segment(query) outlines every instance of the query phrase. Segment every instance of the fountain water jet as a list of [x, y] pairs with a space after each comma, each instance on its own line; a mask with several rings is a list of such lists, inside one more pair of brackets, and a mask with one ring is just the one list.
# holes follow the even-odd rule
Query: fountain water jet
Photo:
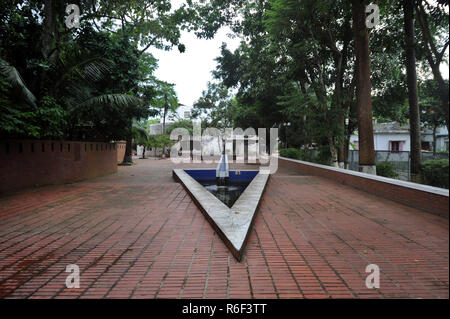
[[227, 156], [225, 150], [225, 140], [224, 138], [222, 139], [223, 145], [223, 149], [220, 161], [216, 169], [216, 180], [217, 186], [225, 186], [229, 185], [229, 165]]

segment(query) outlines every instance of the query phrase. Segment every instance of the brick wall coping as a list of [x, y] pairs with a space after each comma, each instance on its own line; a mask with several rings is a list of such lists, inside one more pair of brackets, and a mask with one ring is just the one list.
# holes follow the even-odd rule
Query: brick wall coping
[[426, 185], [404, 181], [394, 179], [381, 176], [379, 176], [358, 172], [340, 168], [332, 167], [324, 165], [292, 159], [283, 157], [278, 158], [288, 161], [299, 163], [305, 165], [332, 171], [344, 174], [351, 175], [359, 177], [373, 180], [407, 188], [413, 189], [430, 193], [438, 195], [443, 196], [449, 197], [449, 190], [447, 189]]

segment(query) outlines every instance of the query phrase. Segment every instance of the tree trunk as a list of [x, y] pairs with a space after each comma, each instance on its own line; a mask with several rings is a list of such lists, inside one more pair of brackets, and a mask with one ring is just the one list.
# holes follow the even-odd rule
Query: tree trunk
[[145, 159], [145, 154], [146, 148], [147, 147], [143, 146], [143, 150], [142, 159]]
[[338, 155], [336, 149], [336, 148], [332, 134], [328, 136], [329, 147], [331, 155], [331, 165], [334, 167], [339, 167], [338, 162]]
[[437, 144], [437, 139], [436, 135], [437, 127], [435, 124], [433, 127], [433, 155], [436, 155], [437, 151], [437, 147], [436, 142]]
[[128, 164], [132, 163], [132, 122], [130, 119], [129, 124], [128, 133], [126, 139], [126, 149], [124, 159], [122, 164]]
[[411, 174], [415, 175], [420, 174], [421, 158], [421, 148], [420, 115], [418, 100], [417, 78], [416, 69], [415, 39], [414, 34], [414, 0], [403, 0], [404, 20], [404, 24], [406, 55], [407, 82], [409, 102], [410, 137], [411, 139]]
[[[166, 119], [168, 108], [167, 101], [164, 107], [163, 120], [162, 136], [163, 135], [165, 134], [165, 125]], [[163, 147], [163, 152], [162, 156], [165, 157], [165, 144]]]
[[164, 136], [165, 132], [165, 127], [167, 112], [168, 109], [166, 105], [164, 108], [163, 117], [163, 122], [162, 133]]
[[54, 35], [53, 33], [55, 28], [54, 25], [55, 25], [53, 7], [53, 0], [44, 0], [44, 26], [42, 34], [42, 45], [41, 52], [44, 58], [48, 59], [52, 50], [54, 39], [53, 40]]
[[370, 69], [369, 37], [365, 22], [366, 18], [365, 8], [365, 4], [363, 0], [353, 0], [352, 10], [355, 44], [356, 62], [355, 66], [356, 82], [357, 107], [358, 115], [359, 141], [359, 159], [360, 171], [376, 174], [372, 116], [371, 88]]
[[349, 169], [349, 153], [350, 139], [350, 135], [348, 134], [346, 134], [344, 144], [344, 167], [345, 169]]
[[[54, 5], [53, 0], [44, 0], [44, 14], [43, 29], [41, 41], [41, 52], [42, 56], [45, 61], [52, 62], [52, 52], [54, 47], [55, 41], [54, 35], [55, 27]], [[47, 74], [45, 69], [40, 70], [39, 83], [39, 88], [38, 99], [40, 99], [44, 93], [44, 88], [47, 81]]]
[[346, 129], [345, 120], [343, 112], [344, 112], [344, 108], [340, 105], [339, 110], [340, 112], [338, 118], [339, 124], [338, 124], [340, 128], [338, 129], [339, 139], [337, 147], [337, 155], [338, 167], [341, 168], [345, 168], [345, 149]]

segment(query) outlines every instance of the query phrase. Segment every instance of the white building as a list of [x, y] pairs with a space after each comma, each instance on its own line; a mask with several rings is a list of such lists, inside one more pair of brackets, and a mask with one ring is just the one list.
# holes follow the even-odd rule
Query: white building
[[[189, 119], [191, 115], [191, 111], [192, 107], [183, 105], [180, 105], [178, 109], [177, 108], [177, 113], [179, 118]], [[163, 122], [161, 118], [160, 123], [150, 124], [150, 135], [161, 135], [163, 132]], [[151, 148], [146, 150], [145, 157], [160, 157], [162, 154], [162, 149], [158, 148]], [[173, 113], [167, 117], [170, 119], [166, 119], [165, 125], [166, 129], [175, 122], [176, 117]], [[142, 157], [143, 146], [139, 145], [137, 147], [137, 156]]]
[[[374, 123], [374, 147], [375, 151], [410, 151], [411, 149], [409, 125], [405, 125], [401, 126], [398, 122], [393, 122], [389, 123]], [[449, 150], [448, 137], [448, 132], [446, 127], [439, 127], [436, 135], [437, 139], [436, 143], [438, 152]], [[421, 131], [422, 150], [430, 151], [433, 150], [433, 132], [429, 129], [425, 129]], [[350, 150], [359, 150], [358, 134], [356, 133], [351, 136], [350, 141], [351, 143]]]
[[436, 144], [437, 148], [436, 148], [438, 152], [448, 151], [449, 149], [449, 138], [448, 131], [445, 125], [442, 127], [438, 128], [436, 134]]

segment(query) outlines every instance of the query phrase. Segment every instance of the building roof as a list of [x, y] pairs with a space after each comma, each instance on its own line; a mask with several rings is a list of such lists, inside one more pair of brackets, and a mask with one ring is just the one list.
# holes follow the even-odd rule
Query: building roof
[[375, 134], [393, 134], [391, 133], [398, 134], [409, 134], [409, 126], [407, 125], [401, 125], [397, 122], [392, 122], [388, 123], [376, 123], [373, 128]]
[[[374, 134], [409, 134], [410, 132], [409, 124], [401, 125], [397, 122], [391, 122], [387, 123], [375, 123], [373, 128], [374, 132]], [[432, 131], [426, 128], [422, 128], [421, 133], [423, 135], [431, 135]]]

